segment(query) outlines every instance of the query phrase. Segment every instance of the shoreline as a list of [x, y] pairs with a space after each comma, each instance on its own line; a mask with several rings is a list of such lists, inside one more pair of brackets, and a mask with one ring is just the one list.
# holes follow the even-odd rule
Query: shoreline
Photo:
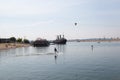
[[0, 50], [4, 50], [16, 48], [23, 47], [29, 47], [30, 45], [31, 44], [18, 43], [0, 43]]
[[77, 42], [99, 42], [97, 43], [104, 42], [120, 42], [120, 40], [80, 40]]

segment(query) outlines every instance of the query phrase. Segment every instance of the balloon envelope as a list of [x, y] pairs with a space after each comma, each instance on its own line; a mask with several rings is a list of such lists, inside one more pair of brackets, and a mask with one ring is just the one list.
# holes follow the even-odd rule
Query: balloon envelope
[[75, 23], [75, 27], [77, 24], [78, 23]]

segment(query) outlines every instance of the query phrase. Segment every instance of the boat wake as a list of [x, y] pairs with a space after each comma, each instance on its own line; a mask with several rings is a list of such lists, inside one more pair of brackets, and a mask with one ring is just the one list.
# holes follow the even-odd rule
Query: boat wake
[[45, 55], [57, 55], [55, 54], [60, 55], [64, 53], [60, 52], [56, 53], [50, 52], [48, 53], [35, 53], [23, 54], [19, 54], [15, 55], [16, 57], [27, 56], [32, 56]]

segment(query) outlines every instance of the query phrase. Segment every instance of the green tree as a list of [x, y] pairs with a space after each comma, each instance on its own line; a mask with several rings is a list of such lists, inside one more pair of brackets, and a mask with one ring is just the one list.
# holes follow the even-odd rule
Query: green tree
[[12, 42], [16, 42], [16, 38], [14, 37], [10, 37], [10, 41]]
[[17, 41], [18, 43], [22, 43], [22, 38], [18, 38]]
[[30, 42], [28, 39], [24, 39], [23, 42], [29, 44]]

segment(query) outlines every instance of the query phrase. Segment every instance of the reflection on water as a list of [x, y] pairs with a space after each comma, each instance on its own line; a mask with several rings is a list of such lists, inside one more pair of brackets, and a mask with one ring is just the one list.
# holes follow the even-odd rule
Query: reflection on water
[[[55, 56], [55, 62], [57, 59], [58, 55], [63, 54], [65, 51], [65, 45], [52, 45], [49, 47], [24, 47], [13, 49], [5, 50], [1, 50], [0, 53], [0, 57], [16, 57], [29, 56], [33, 56], [46, 55], [51, 55]], [[58, 51], [58, 52], [56, 55], [54, 51], [54, 47], [56, 47]]]
[[56, 46], [58, 50], [58, 52], [63, 52], [64, 54], [65, 50], [65, 46], [67, 45], [56, 45]]
[[92, 52], [93, 52], [94, 46], [92, 44], [91, 47]]
[[[120, 63], [119, 65], [120, 57], [120, 44], [119, 42], [115, 43], [99, 43], [101, 44], [95, 43], [90, 43], [74, 42], [72, 43], [68, 43], [65, 45], [51, 45], [48, 47], [25, 47], [13, 49], [5, 50], [1, 50], [0, 53], [0, 80], [120, 80], [120, 75], [119, 77], [120, 71]], [[56, 47], [58, 51], [57, 56], [55, 56], [54, 49]]]
[[55, 60], [55, 64], [57, 64], [57, 59], [58, 55], [55, 54], [54, 56]]

